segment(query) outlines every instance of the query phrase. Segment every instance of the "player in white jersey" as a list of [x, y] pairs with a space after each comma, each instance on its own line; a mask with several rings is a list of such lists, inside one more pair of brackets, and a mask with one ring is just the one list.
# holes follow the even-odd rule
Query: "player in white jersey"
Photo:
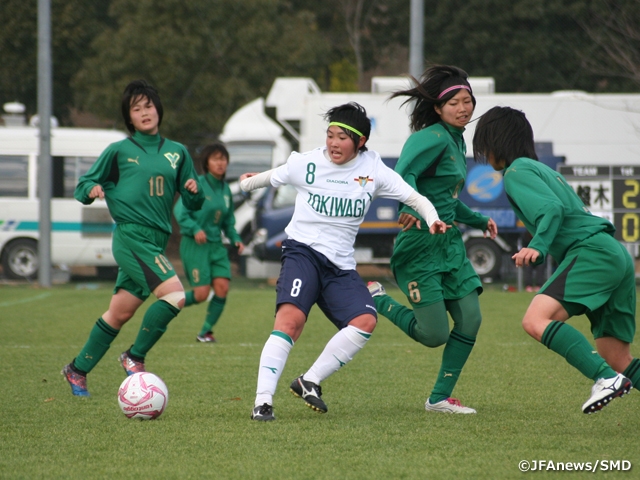
[[259, 174], [249, 173], [241, 177], [241, 188], [245, 191], [267, 186], [293, 185], [297, 191], [294, 214], [286, 230], [288, 239], [283, 242], [282, 265], [276, 288], [277, 296], [274, 328], [263, 349], [259, 367], [256, 397], [251, 419], [263, 421], [273, 420], [273, 395], [290, 350], [302, 331], [311, 307], [316, 304], [339, 330], [309, 370], [291, 383], [291, 391], [315, 411], [325, 413], [328, 409], [322, 398], [320, 383], [348, 362], [367, 342], [377, 323], [375, 305], [367, 288], [355, 269], [356, 263], [353, 257], [355, 237], [372, 201], [378, 197], [394, 199], [411, 206], [425, 218], [431, 234], [444, 233], [450, 227], [440, 220], [431, 202], [413, 190], [396, 172], [385, 166], [377, 152], [368, 152], [365, 144], [370, 134], [371, 125], [364, 108], [355, 102], [330, 109], [325, 116], [329, 123], [325, 146], [302, 154], [294, 152], [283, 166]]

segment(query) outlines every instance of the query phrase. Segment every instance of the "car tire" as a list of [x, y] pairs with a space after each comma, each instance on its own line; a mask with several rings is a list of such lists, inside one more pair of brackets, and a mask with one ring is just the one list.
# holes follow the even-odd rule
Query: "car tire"
[[465, 243], [467, 255], [474, 269], [479, 276], [483, 278], [487, 277], [494, 278], [498, 277], [500, 273], [502, 251], [498, 245], [493, 241], [489, 239], [479, 238], [471, 238]]
[[4, 275], [10, 279], [27, 279], [31, 280], [36, 278], [38, 273], [38, 252], [37, 241], [30, 239], [19, 239], [13, 241], [5, 247], [2, 258], [2, 264]]

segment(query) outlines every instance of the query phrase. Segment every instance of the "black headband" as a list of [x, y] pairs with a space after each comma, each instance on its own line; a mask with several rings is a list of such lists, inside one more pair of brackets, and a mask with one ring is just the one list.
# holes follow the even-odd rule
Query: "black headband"
[[451, 91], [459, 89], [467, 89], [472, 96], [473, 94], [472, 90], [467, 79], [457, 76], [452, 76], [447, 78], [441, 83], [440, 87], [440, 91], [437, 98], [439, 99]]

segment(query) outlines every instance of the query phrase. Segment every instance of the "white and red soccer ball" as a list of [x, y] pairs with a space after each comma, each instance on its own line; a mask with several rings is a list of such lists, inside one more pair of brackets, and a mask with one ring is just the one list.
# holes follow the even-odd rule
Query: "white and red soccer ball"
[[146, 420], [158, 418], [163, 412], [168, 402], [168, 390], [164, 382], [155, 374], [148, 372], [140, 372], [127, 377], [122, 383], [118, 392], [118, 403], [123, 413], [129, 418], [134, 418]]

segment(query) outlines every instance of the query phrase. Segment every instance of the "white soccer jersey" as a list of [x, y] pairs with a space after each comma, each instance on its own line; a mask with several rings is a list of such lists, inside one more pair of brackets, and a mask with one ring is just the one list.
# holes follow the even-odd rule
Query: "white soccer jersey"
[[397, 173], [385, 165], [377, 152], [369, 151], [360, 154], [354, 159], [343, 165], [338, 165], [331, 162], [325, 154], [326, 147], [321, 147], [305, 153], [292, 153], [285, 164], [273, 170], [270, 183], [275, 187], [286, 184], [294, 186], [297, 191], [294, 214], [285, 231], [288, 237], [305, 244], [324, 255], [334, 264], [344, 270], [355, 269], [356, 263], [353, 257], [355, 237], [373, 200], [378, 197], [387, 198], [405, 202], [414, 191]]

